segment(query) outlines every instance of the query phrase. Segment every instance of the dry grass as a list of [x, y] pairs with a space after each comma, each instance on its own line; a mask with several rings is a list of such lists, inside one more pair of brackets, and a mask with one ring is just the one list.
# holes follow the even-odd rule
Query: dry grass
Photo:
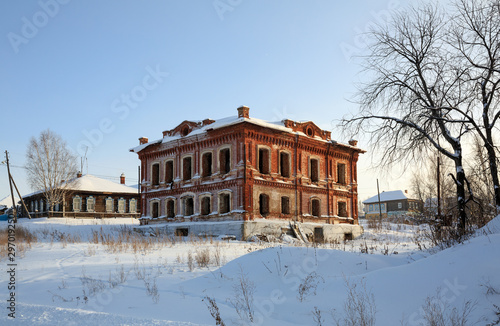
[[0, 261], [8, 257], [9, 248], [15, 248], [15, 251], [10, 251], [11, 253], [15, 252], [15, 257], [23, 256], [25, 252], [30, 249], [33, 244], [37, 242], [37, 236], [25, 228], [20, 226], [16, 225], [14, 234], [11, 228], [9, 234], [9, 229], [0, 229]]

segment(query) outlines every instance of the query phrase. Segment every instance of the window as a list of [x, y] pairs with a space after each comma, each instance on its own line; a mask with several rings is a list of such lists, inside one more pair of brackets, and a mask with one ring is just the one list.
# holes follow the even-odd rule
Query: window
[[32, 200], [30, 203], [30, 212], [33, 212], [34, 210], [34, 203]]
[[153, 186], [158, 186], [159, 184], [159, 163], [156, 163], [152, 165], [152, 180], [151, 182]]
[[321, 216], [320, 215], [320, 200], [318, 199], [312, 199], [311, 202], [311, 215], [317, 217]]
[[190, 180], [192, 176], [192, 158], [190, 157], [185, 157], [183, 160], [183, 180]]
[[[43, 199], [40, 199], [40, 212], [43, 212], [44, 210], [44, 204]], [[81, 207], [81, 199], [80, 201], [80, 205], [78, 211], [80, 211]]]
[[208, 152], [202, 155], [202, 177], [207, 177], [212, 175], [212, 153]]
[[209, 215], [211, 211], [211, 199], [209, 196], [205, 196], [201, 198], [201, 205], [200, 214], [204, 216]]
[[219, 214], [222, 214], [229, 213], [231, 209], [230, 204], [230, 194], [228, 193], [222, 193], [220, 194], [219, 195]]
[[126, 202], [125, 199], [121, 198], [118, 201], [118, 212], [120, 213], [124, 213], [125, 211], [126, 206]]
[[105, 199], [105, 202], [106, 212], [113, 212], [114, 208], [114, 200], [110, 197], [109, 197]]
[[269, 174], [270, 172], [270, 153], [269, 149], [263, 148], [259, 148], [259, 155], [258, 160], [259, 158], [258, 164], [259, 172], [263, 174]]
[[137, 205], [135, 204], [137, 204], [136, 199], [130, 199], [129, 204], [129, 212], [132, 213], [136, 213], [137, 209]]
[[154, 218], [158, 218], [160, 214], [159, 209], [159, 202], [157, 201], [152, 201], [151, 204], [151, 217]]
[[373, 204], [370, 204], [369, 206], [369, 210], [370, 212], [373, 211]]
[[174, 179], [174, 173], [173, 164], [173, 160], [170, 160], [166, 162], [165, 167], [165, 182], [168, 183], [172, 183]]
[[220, 149], [219, 155], [220, 173], [222, 174], [226, 174], [230, 172], [230, 148]]
[[95, 200], [93, 196], [88, 196], [86, 200], [87, 212], [94, 212], [95, 210]]
[[[81, 198], [80, 196], [77, 196], [73, 197], [73, 211], [76, 212], [80, 212], [81, 210]], [[43, 211], [43, 203], [41, 200], [40, 205], [40, 211]]]
[[312, 182], [318, 182], [319, 180], [319, 163], [318, 159], [312, 159], [311, 157], [310, 162], [310, 178]]
[[402, 203], [400, 202], [398, 202], [398, 209], [402, 209]]
[[183, 198], [183, 208], [184, 216], [190, 216], [194, 214], [194, 201], [192, 196], [188, 196]]
[[286, 178], [290, 177], [290, 154], [286, 152], [280, 152], [280, 175]]
[[281, 213], [284, 214], [290, 214], [290, 208], [289, 201], [289, 197], [287, 197], [283, 196], [282, 198], [281, 196]]
[[38, 201], [35, 201], [35, 211], [38, 211]]
[[337, 163], [337, 171], [338, 183], [342, 184], [346, 184], [346, 165], [344, 164], [339, 163], [338, 165]]
[[268, 214], [269, 216], [269, 196], [265, 194], [260, 194], [259, 199], [259, 211], [261, 216], [266, 217]]
[[167, 199], [166, 206], [166, 214], [167, 218], [174, 218], [175, 216], [175, 203], [174, 199]]
[[55, 211], [60, 211], [60, 205], [58, 202], [55, 206]]
[[347, 217], [347, 206], [346, 202], [338, 202], [338, 216], [343, 217]]

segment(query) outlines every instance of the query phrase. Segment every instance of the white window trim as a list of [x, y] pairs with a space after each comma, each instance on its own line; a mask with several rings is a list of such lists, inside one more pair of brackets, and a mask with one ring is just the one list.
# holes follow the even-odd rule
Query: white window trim
[[[137, 200], [135, 198], [131, 198], [130, 200], [129, 198], [129, 213], [137, 213]], [[133, 202], [134, 204], [134, 211], [131, 210], [132, 204]]]
[[173, 200], [174, 204], [174, 217], [177, 216], [177, 198], [173, 196], [168, 196], [164, 198], [164, 208], [165, 216], [167, 216], [167, 211], [168, 213], [167, 206], [167, 205], [170, 200]]
[[[92, 196], [90, 196], [86, 198], [87, 213], [88, 212], [95, 212], [95, 198]], [[91, 209], [89, 209], [89, 200], [93, 200], [93, 208]]]
[[[73, 212], [80, 212], [81, 210], [82, 204], [82, 200], [80, 196], [78, 195], [77, 195], [73, 197]], [[77, 209], [75, 209], [75, 200], [79, 200], [79, 204]]]
[[[106, 213], [110, 213], [114, 212], [114, 199], [111, 197], [109, 196], [105, 198], [105, 209]], [[108, 201], [110, 201], [111, 199], [111, 210], [108, 210]]]
[[[122, 197], [121, 196], [118, 200], [118, 208], [117, 206], [118, 213], [125, 213], [126, 211], [126, 200]], [[120, 210], [120, 206], [121, 202], [123, 204], [123, 208], [124, 209]]]

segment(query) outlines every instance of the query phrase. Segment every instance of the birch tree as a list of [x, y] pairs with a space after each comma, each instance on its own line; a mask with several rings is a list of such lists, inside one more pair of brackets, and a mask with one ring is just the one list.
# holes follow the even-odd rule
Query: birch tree
[[26, 168], [30, 185], [34, 191], [41, 190], [51, 211], [55, 205], [63, 203], [64, 196], [68, 191], [68, 183], [61, 183], [68, 180], [76, 177], [77, 168], [76, 159], [71, 153], [67, 147], [66, 142], [58, 135], [48, 129], [41, 132], [38, 138], [32, 137], [29, 143], [26, 154]]

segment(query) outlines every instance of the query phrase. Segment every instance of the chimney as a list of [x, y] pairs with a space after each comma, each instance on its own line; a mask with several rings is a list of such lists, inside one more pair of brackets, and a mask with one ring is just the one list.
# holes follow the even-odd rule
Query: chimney
[[352, 139], [348, 141], [349, 145], [354, 146], [352, 147], [356, 147], [358, 142], [357, 140]]
[[124, 186], [125, 182], [125, 175], [123, 172], [120, 176], [120, 184], [123, 184]]
[[237, 109], [238, 113], [238, 118], [249, 118], [249, 107], [245, 106], [241, 106]]
[[148, 143], [148, 138], [146, 137], [143, 137], [139, 138], [140, 145]]
[[78, 170], [77, 177], [78, 178], [82, 177], [82, 173], [79, 171]]

